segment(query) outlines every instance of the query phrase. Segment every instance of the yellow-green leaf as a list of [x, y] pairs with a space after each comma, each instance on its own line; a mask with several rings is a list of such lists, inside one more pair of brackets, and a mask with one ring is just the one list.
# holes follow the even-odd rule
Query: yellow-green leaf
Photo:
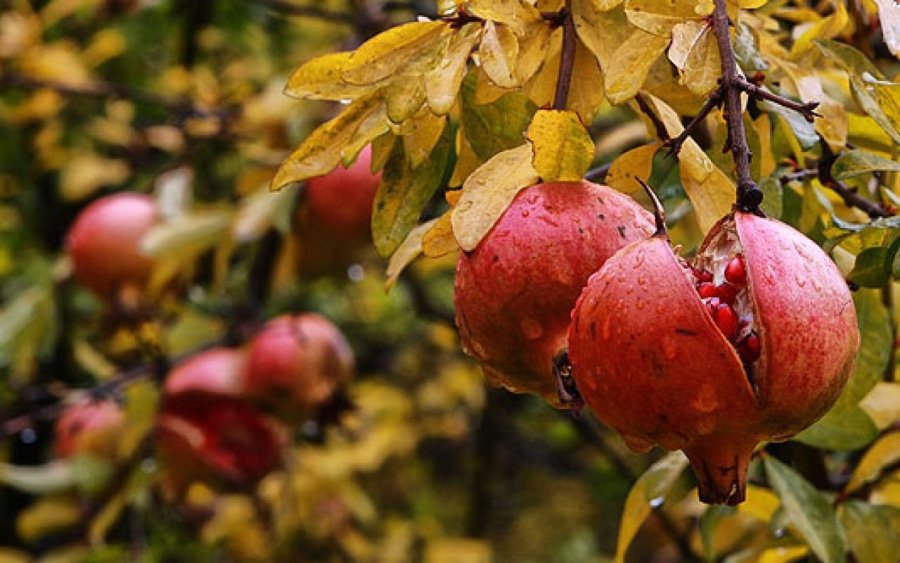
[[416, 168], [429, 156], [440, 138], [446, 124], [447, 119], [446, 115], [439, 116], [434, 114], [427, 108], [422, 108], [410, 121], [410, 131], [403, 136], [404, 151], [412, 167]]
[[440, 184], [446, 168], [451, 146], [450, 127], [445, 127], [444, 132], [430, 155], [418, 167], [413, 168], [404, 154], [403, 145], [397, 144], [383, 171], [382, 181], [375, 198], [372, 222], [373, 239], [376, 249], [382, 257], [387, 257], [400, 246], [417, 223], [422, 211]]
[[669, 42], [669, 37], [656, 35], [636, 28], [633, 33], [615, 50], [607, 65], [601, 58], [600, 63], [604, 70], [606, 94], [610, 102], [614, 104], [620, 104], [634, 97], [640, 89], [649, 74], [650, 69], [661, 53], [663, 53]]
[[532, 165], [533, 152], [530, 144], [526, 144], [497, 154], [472, 173], [464, 183], [462, 195], [451, 216], [454, 235], [462, 248], [467, 251], [473, 250], [501, 216], [521, 189], [537, 182], [539, 175]]
[[659, 148], [659, 143], [655, 142], [650, 144], [634, 148], [622, 154], [614, 160], [605, 179], [606, 184], [624, 193], [630, 194], [640, 190], [640, 186], [637, 182], [636, 177], [645, 180], [651, 175], [653, 158]]
[[379, 84], [356, 85], [345, 82], [341, 75], [352, 54], [351, 52], [340, 52], [323, 55], [310, 60], [298, 68], [289, 79], [284, 91], [286, 95], [298, 98], [335, 101], [356, 99], [374, 90]]
[[690, 91], [699, 96], [704, 96], [716, 87], [721, 73], [721, 61], [715, 35], [707, 21], [690, 20], [677, 24], [672, 30], [672, 42], [668, 52], [669, 59], [680, 71], [680, 82], [688, 87]]
[[447, 23], [440, 21], [406, 23], [392, 28], [372, 38], [357, 49], [346, 62], [341, 74], [347, 83], [360, 85], [371, 84], [390, 77], [421, 52], [434, 44], [448, 27]]
[[480, 25], [473, 23], [464, 26], [457, 31], [452, 38], [447, 51], [440, 63], [425, 75], [425, 90], [428, 103], [432, 111], [437, 114], [444, 114], [450, 111], [455, 101], [466, 72], [468, 59], [480, 37], [481, 29]]
[[791, 55], [795, 57], [801, 54], [813, 46], [814, 41], [825, 39], [831, 39], [835, 37], [851, 22], [845, 6], [844, 2], [834, 2], [835, 10], [831, 15], [822, 18], [811, 25], [804, 28], [802, 35], [796, 39], [791, 49]]
[[879, 382], [873, 388], [862, 400], [859, 404], [862, 409], [872, 418], [877, 428], [883, 429], [896, 423], [900, 422], [900, 384], [891, 382]]
[[589, 167], [594, 155], [594, 144], [589, 134], [576, 113], [572, 111], [554, 110], [539, 110], [534, 116], [526, 135], [532, 144], [534, 153], [533, 166], [544, 181], [573, 181], [580, 180]]
[[[689, 138], [682, 147], [678, 157], [681, 167], [681, 177], [684, 188], [693, 206], [698, 221], [702, 230], [707, 231], [723, 216], [730, 211], [735, 198], [735, 186], [731, 179], [709, 159], [696, 142]], [[670, 137], [675, 137], [684, 130], [677, 113], [659, 99], [651, 95], [646, 95], [656, 109], [656, 113], [665, 126]]]
[[299, 148], [292, 153], [281, 165], [271, 183], [272, 189], [279, 189], [287, 184], [326, 174], [335, 168], [341, 160], [342, 150], [350, 141], [363, 123], [375, 113], [383, 109], [383, 103], [380, 97], [373, 95], [359, 99], [348, 106], [335, 118], [319, 127], [309, 135]]
[[458, 244], [453, 234], [452, 225], [452, 209], [441, 216], [428, 232], [425, 233], [422, 240], [422, 250], [425, 255], [431, 258], [441, 257], [458, 249]]
[[675, 482], [688, 465], [688, 459], [680, 452], [670, 452], [648, 469], [637, 481], [630, 491], [626, 499], [621, 519], [617, 542], [615, 559], [617, 563], [623, 562], [628, 548], [640, 528], [654, 507], [660, 506], [665, 500]]
[[864, 453], [845, 488], [845, 493], [850, 494], [857, 490], [867, 483], [877, 478], [884, 468], [896, 463], [900, 458], [900, 432], [891, 432], [881, 437]]
[[392, 255], [389, 261], [385, 274], [386, 278], [385, 285], [386, 290], [391, 289], [395, 284], [403, 270], [417, 258], [422, 252], [422, 241], [425, 234], [434, 226], [438, 219], [432, 219], [413, 228], [401, 244]]
[[531, 121], [533, 115], [537, 108], [528, 98], [517, 92], [510, 93], [503, 96], [494, 103], [481, 105], [475, 102], [475, 77], [471, 76], [464, 81], [461, 89], [463, 105], [460, 118], [467, 138], [477, 156], [484, 161], [502, 151], [521, 145], [524, 139], [524, 133]]
[[846, 536], [849, 549], [856, 557], [857, 562], [882, 562], [897, 561], [900, 554], [900, 508], [888, 505], [880, 506], [853, 499], [849, 499], [838, 507], [839, 520]]

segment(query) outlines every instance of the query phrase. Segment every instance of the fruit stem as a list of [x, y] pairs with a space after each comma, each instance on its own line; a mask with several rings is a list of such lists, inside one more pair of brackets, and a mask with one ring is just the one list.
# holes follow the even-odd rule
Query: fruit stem
[[636, 181], [640, 184], [645, 191], [652, 202], [654, 207], [654, 213], [656, 228], [655, 236], [661, 236], [668, 238], [664, 208], [654, 191], [646, 182], [639, 178], [635, 177]]
[[684, 449], [697, 479], [699, 501], [709, 504], [737, 505], [744, 501], [746, 496], [746, 479], [749, 462], [757, 440], [751, 440], [746, 442], [736, 441], [734, 437], [719, 437], [707, 438]]
[[577, 388], [575, 380], [572, 373], [572, 366], [570, 362], [567, 349], [562, 349], [553, 357], [553, 372], [556, 380], [559, 399], [562, 404], [568, 406], [571, 411], [576, 417], [579, 416], [584, 406], [584, 402]]

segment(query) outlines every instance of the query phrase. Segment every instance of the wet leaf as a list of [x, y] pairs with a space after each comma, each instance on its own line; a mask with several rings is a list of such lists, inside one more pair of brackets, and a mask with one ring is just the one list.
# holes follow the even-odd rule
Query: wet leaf
[[341, 76], [347, 83], [361, 85], [371, 84], [390, 77], [417, 55], [432, 46], [448, 28], [447, 23], [440, 21], [406, 23], [392, 28], [367, 41], [354, 52], [344, 64]]
[[459, 248], [457, 241], [453, 234], [452, 225], [452, 210], [443, 214], [427, 233], [426, 232], [422, 240], [423, 253], [430, 258], [437, 258], [448, 254], [455, 251]]
[[298, 98], [339, 101], [344, 100], [353, 100], [370, 93], [380, 85], [378, 83], [362, 85], [351, 84], [343, 80], [342, 73], [352, 54], [351, 52], [328, 53], [302, 64], [290, 77], [284, 91], [286, 95]]
[[619, 562], [624, 561], [628, 547], [642, 525], [653, 509], [663, 503], [678, 478], [688, 465], [688, 459], [680, 452], [670, 452], [648, 469], [637, 481], [629, 492], [623, 511], [618, 535], [615, 560]]
[[633, 194], [641, 189], [636, 179], [639, 178], [646, 181], [650, 176], [654, 157], [661, 143], [656, 142], [634, 148], [622, 154], [614, 160], [605, 179], [606, 184], [624, 193]]
[[479, 50], [481, 62], [481, 68], [492, 82], [501, 88], [510, 89], [517, 87], [519, 83], [516, 71], [516, 61], [519, 51], [519, 43], [514, 33], [506, 26], [489, 21], [484, 24], [484, 30]]
[[767, 476], [773, 487], [779, 496], [788, 519], [816, 556], [826, 563], [839, 563], [844, 561], [845, 545], [838, 528], [837, 517], [830, 501], [826, 497], [795, 471], [771, 456], [766, 456], [764, 462]]
[[625, 11], [629, 21], [633, 25], [649, 33], [661, 36], [668, 36], [675, 25], [682, 23], [687, 19], [696, 19], [711, 15], [712, 3], [699, 3], [695, 0], [670, 0], [666, 2], [661, 2], [657, 0], [625, 0]]
[[557, 181], [577, 181], [581, 179], [593, 160], [594, 150], [594, 143], [577, 114], [571, 111], [551, 110], [540, 110], [535, 114], [526, 136], [532, 144], [534, 153], [533, 166], [544, 182]]
[[541, 14], [532, 4], [524, 0], [466, 0], [465, 5], [466, 11], [489, 22], [496, 22], [508, 26], [519, 35], [523, 34], [526, 27], [530, 24], [542, 22]]
[[498, 153], [521, 145], [524, 141], [524, 134], [537, 108], [528, 98], [519, 93], [506, 94], [491, 104], [479, 105], [474, 102], [475, 76], [463, 81], [462, 91], [463, 103], [461, 121], [467, 139], [480, 160], [485, 161]]
[[438, 65], [425, 75], [425, 88], [426, 96], [429, 106], [434, 113], [441, 115], [449, 112], [455, 102], [466, 71], [468, 58], [480, 38], [481, 26], [473, 23], [463, 26], [453, 37], [446, 53]]
[[385, 273], [386, 279], [385, 284], [385, 288], [389, 290], [395, 285], [402, 271], [418, 257], [422, 252], [422, 240], [424, 236], [434, 225], [438, 219], [433, 219], [413, 228], [398, 248], [392, 255]]
[[856, 491], [866, 484], [876, 479], [881, 473], [883, 469], [900, 461], [900, 432], [895, 431], [884, 435], [880, 438], [865, 452], [854, 470], [850, 480], [844, 488], [845, 494], [850, 494]]
[[881, 562], [896, 561], [900, 552], [900, 508], [893, 506], [877, 506], [864, 502], [850, 499], [840, 505], [838, 512], [839, 519], [847, 539], [848, 546], [858, 562]]
[[526, 143], [516, 148], [499, 153], [479, 167], [464, 183], [462, 195], [451, 216], [454, 235], [462, 248], [467, 251], [472, 251], [498, 220], [520, 190], [538, 181], [539, 175], [532, 165], [533, 153], [531, 145]]

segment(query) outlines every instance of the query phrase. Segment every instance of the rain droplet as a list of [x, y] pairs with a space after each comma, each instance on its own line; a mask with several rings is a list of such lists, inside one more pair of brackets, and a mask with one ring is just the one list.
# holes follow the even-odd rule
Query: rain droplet
[[654, 498], [649, 501], [650, 506], [655, 509], [660, 507], [664, 504], [665, 500], [664, 496], [659, 496]]
[[798, 286], [802, 288], [805, 287], [807, 280], [805, 276], [799, 275], [796, 277], [796, 281], [798, 285]]
[[20, 439], [23, 443], [27, 444], [31, 444], [35, 443], [37, 439], [37, 435], [33, 428], [26, 428], [21, 431], [20, 435]]

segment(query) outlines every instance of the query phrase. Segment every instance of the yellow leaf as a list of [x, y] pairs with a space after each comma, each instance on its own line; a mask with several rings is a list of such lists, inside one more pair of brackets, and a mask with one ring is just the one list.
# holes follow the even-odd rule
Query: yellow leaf
[[82, 58], [86, 65], [93, 68], [125, 52], [127, 45], [126, 40], [118, 30], [107, 28], [99, 31], [93, 36], [90, 43], [82, 54]]
[[446, 53], [438, 65], [425, 75], [425, 90], [428, 103], [433, 112], [440, 115], [449, 112], [455, 101], [467, 68], [467, 62], [470, 55], [480, 37], [481, 26], [473, 23], [464, 26], [458, 30], [452, 38]]
[[214, 246], [222, 240], [222, 236], [228, 232], [232, 216], [231, 212], [221, 211], [200, 211], [183, 215], [155, 226], [142, 237], [140, 247], [142, 252], [153, 258], [180, 261], [196, 255]]
[[387, 116], [392, 123], [399, 124], [407, 120], [423, 106], [426, 100], [424, 77], [420, 74], [403, 75], [392, 81], [383, 91]]
[[758, 177], [765, 178], [773, 174], [776, 168], [776, 164], [771, 146], [771, 123], [768, 114], [763, 113], [753, 122], [759, 141], [760, 146], [759, 153], [754, 160], [758, 163], [759, 168]]
[[16, 521], [16, 530], [20, 539], [29, 543], [56, 532], [75, 526], [81, 521], [82, 513], [78, 503], [74, 498], [51, 496], [41, 498], [30, 505], [24, 511], [20, 513]]
[[577, 42], [573, 69], [573, 76], [578, 78], [573, 80], [570, 86], [567, 108], [578, 113], [584, 123], [592, 123], [605, 99], [604, 84], [598, 61], [594, 55], [580, 41]]
[[409, 132], [403, 136], [404, 151], [409, 162], [413, 168], [418, 167], [431, 153], [441, 136], [447, 119], [446, 115], [437, 116], [427, 108], [422, 108], [414, 117], [409, 120], [411, 127]]
[[[526, 85], [523, 89], [523, 93], [538, 107], [547, 107], [551, 105], [554, 99], [556, 86], [558, 79], [558, 73], [562, 40], [562, 28], [558, 28], [551, 33], [545, 53], [543, 63], [538, 71]], [[570, 98], [574, 89], [578, 84], [580, 80], [573, 80], [570, 86]], [[590, 58], [595, 58], [592, 53], [588, 52]], [[573, 69], [573, 76], [581, 76], [575, 73]]]
[[488, 233], [521, 189], [537, 182], [539, 175], [532, 165], [533, 152], [530, 144], [526, 144], [498, 153], [472, 173], [464, 183], [461, 197], [451, 216], [454, 235], [462, 248], [467, 251], [473, 250], [484, 236]]
[[515, 70], [516, 60], [518, 56], [519, 48], [518, 39], [509, 27], [489, 21], [484, 24], [484, 30], [479, 50], [481, 67], [490, 80], [499, 87], [510, 89], [520, 85]]
[[645, 180], [649, 177], [652, 170], [653, 158], [660, 146], [658, 141], [650, 144], [634, 148], [621, 155], [614, 160], [605, 179], [606, 184], [622, 192], [630, 194], [642, 189], [635, 179], [639, 178]]
[[462, 125], [458, 128], [455, 142], [457, 158], [451, 177], [448, 183], [449, 187], [457, 187], [462, 185], [465, 180], [481, 163], [464, 133]]
[[636, 29], [628, 23], [624, 10], [621, 6], [615, 9], [605, 9], [597, 4], [597, 0], [571, 0], [572, 4], [573, 18], [578, 36], [581, 40], [596, 56], [602, 69], [606, 72], [611, 63], [613, 55]]
[[[516, 80], [519, 85], [524, 84], [539, 70], [549, 47], [552, 30], [544, 21], [539, 21], [528, 26], [519, 37], [523, 39], [519, 44], [519, 49], [514, 70]], [[581, 76], [575, 73], [579, 81]]]
[[352, 54], [351, 52], [340, 52], [327, 54], [313, 59], [300, 66], [289, 79], [284, 91], [286, 95], [298, 98], [321, 100], [353, 100], [369, 93], [379, 86], [378, 82], [361, 86], [348, 83], [343, 80], [342, 73]]
[[688, 459], [680, 452], [670, 452], [648, 469], [637, 481], [629, 492], [625, 502], [619, 529], [615, 558], [616, 563], [622, 563], [629, 545], [652, 510], [651, 502], [664, 501], [674, 483], [688, 465]]
[[434, 44], [449, 27], [447, 23], [440, 21], [431, 21], [427, 22], [413, 22], [394, 27], [369, 40], [353, 52], [342, 71], [342, 78], [349, 83], [360, 85], [371, 84], [390, 77], [421, 52]]
[[850, 494], [857, 490], [867, 483], [877, 478], [884, 468], [896, 463], [900, 458], [900, 432], [895, 431], [887, 434], [878, 439], [864, 454], [854, 471], [844, 490], [845, 494]]
[[776, 547], [767, 549], [760, 554], [757, 563], [787, 563], [798, 560], [805, 557], [809, 554], [809, 548], [801, 545], [796, 546], [782, 547]]
[[279, 189], [288, 183], [301, 181], [309, 178], [326, 174], [335, 168], [341, 160], [341, 150], [351, 139], [362, 123], [380, 109], [383, 109], [383, 102], [379, 97], [372, 95], [357, 100], [344, 109], [340, 115], [319, 127], [309, 135], [299, 148], [284, 161], [276, 173], [271, 184], [272, 189]]
[[458, 246], [457, 242], [453, 234], [451, 217], [452, 210], [441, 216], [428, 232], [426, 232], [422, 240], [422, 250], [425, 255], [431, 258], [437, 258], [448, 254], [457, 250]]
[[61, 171], [60, 186], [61, 196], [67, 200], [79, 200], [89, 196], [101, 187], [119, 184], [125, 181], [131, 174], [129, 166], [123, 160], [105, 158], [93, 153], [84, 153], [71, 158]]
[[530, 3], [525, 0], [469, 0], [464, 5], [467, 12], [490, 22], [503, 23], [521, 36], [529, 24], [543, 23], [540, 12]]
[[[702, 230], [706, 232], [723, 216], [730, 211], [735, 198], [736, 190], [733, 181], [709, 159], [696, 142], [689, 138], [682, 147], [678, 157], [681, 167], [681, 179], [686, 193], [691, 201], [698, 221]], [[656, 97], [648, 94], [647, 99], [656, 107], [656, 113], [665, 126], [670, 137], [675, 137], [684, 130], [677, 113]]]
[[424, 563], [492, 563], [492, 550], [490, 544], [480, 540], [461, 538], [439, 538], [428, 542], [425, 549]]
[[633, 25], [649, 33], [668, 37], [675, 25], [683, 22], [687, 19], [696, 19], [705, 17], [711, 13], [711, 6], [703, 3], [699, 3], [695, 0], [671, 0], [664, 2], [657, 0], [625, 0], [625, 11], [629, 21]]
[[721, 74], [721, 62], [715, 35], [707, 21], [691, 20], [677, 24], [672, 30], [672, 42], [668, 52], [669, 60], [680, 70], [681, 81], [695, 94], [699, 96], [704, 96], [717, 86], [718, 80]]
[[589, 167], [594, 155], [594, 144], [588, 132], [575, 112], [559, 110], [539, 110], [534, 116], [527, 132], [527, 137], [533, 146], [534, 155], [533, 162], [534, 168], [544, 181], [576, 181], [581, 179]]
[[900, 383], [892, 382], [879, 382], [873, 388], [859, 403], [860, 407], [870, 416], [878, 429], [883, 429], [900, 422]]
[[417, 258], [423, 251], [422, 242], [424, 235], [437, 223], [438, 219], [432, 219], [413, 228], [401, 244], [391, 256], [385, 274], [386, 279], [385, 284], [385, 290], [391, 289], [395, 284], [403, 270]]
[[791, 48], [790, 53], [792, 57], [796, 57], [811, 48], [816, 40], [831, 39], [835, 37], [843, 31], [850, 21], [844, 2], [835, 2], [835, 12], [827, 17], [821, 18], [810, 26], [806, 27], [802, 35], [796, 39]]
[[762, 522], [768, 524], [781, 504], [778, 496], [770, 490], [750, 484], [748, 484], [746, 491], [746, 501], [738, 506], [739, 511], [750, 515]]
[[614, 51], [608, 65], [604, 66], [601, 58], [600, 63], [604, 70], [606, 94], [611, 103], [620, 104], [634, 97], [640, 89], [646, 79], [653, 64], [669, 43], [668, 37], [656, 35], [636, 28], [625, 42]]
[[891, 53], [896, 57], [900, 58], [900, 9], [895, 0], [874, 0], [877, 3], [883, 38]]
[[769, 0], [739, 0], [739, 7], [743, 9], [754, 9], [759, 8], [765, 5]]

